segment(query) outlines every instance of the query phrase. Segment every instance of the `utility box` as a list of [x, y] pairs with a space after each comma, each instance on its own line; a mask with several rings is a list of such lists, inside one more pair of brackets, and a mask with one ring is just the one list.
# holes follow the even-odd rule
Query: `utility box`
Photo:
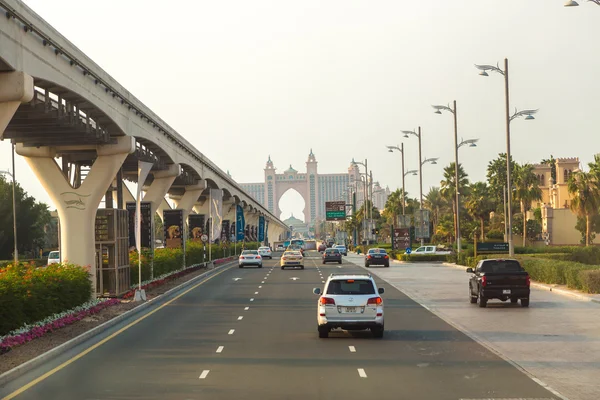
[[129, 229], [128, 225], [129, 217], [127, 210], [115, 209], [98, 209], [96, 216], [95, 229], [96, 257], [96, 266], [97, 274], [96, 291], [99, 297], [117, 297], [127, 292], [130, 288], [129, 237]]

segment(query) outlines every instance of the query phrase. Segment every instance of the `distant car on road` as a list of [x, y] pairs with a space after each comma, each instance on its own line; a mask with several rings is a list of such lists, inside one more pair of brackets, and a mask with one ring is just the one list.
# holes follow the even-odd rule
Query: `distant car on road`
[[276, 251], [285, 251], [285, 248], [283, 244], [278, 244], [276, 247]]
[[296, 244], [291, 244], [287, 247], [286, 251], [297, 251], [301, 252], [302, 255], [304, 255], [304, 250], [300, 245]]
[[327, 245], [325, 243], [321, 243], [318, 248], [318, 250], [321, 254], [323, 252], [327, 249]]
[[320, 295], [317, 306], [317, 325], [320, 338], [327, 338], [331, 329], [359, 330], [370, 329], [374, 337], [382, 339], [384, 332], [384, 301], [379, 295], [384, 293], [384, 288], [377, 288], [375, 281], [370, 274], [333, 274], [327, 279], [323, 292], [318, 288], [314, 288], [312, 293]]
[[345, 245], [337, 245], [333, 247], [337, 249], [338, 249], [342, 255], [347, 256], [347, 249]]
[[60, 252], [58, 251], [51, 251], [48, 255], [47, 265], [49, 265], [60, 262]]
[[255, 265], [259, 267], [257, 268], [262, 268], [262, 257], [257, 250], [244, 250], [239, 257], [238, 263], [240, 269], [247, 265]]
[[471, 268], [467, 268], [465, 272], [474, 274], [469, 281], [469, 287], [470, 303], [474, 304], [479, 302], [479, 307], [486, 307], [489, 299], [499, 299], [504, 302], [510, 299], [512, 303], [517, 303], [520, 299], [522, 307], [528, 307], [530, 299], [530, 276], [522, 267], [518, 261], [514, 259], [486, 259], [479, 262], [475, 269]]
[[328, 248], [323, 252], [322, 257], [322, 264], [326, 264], [328, 262], [337, 262], [342, 265], [342, 255], [338, 249], [334, 248]]
[[370, 248], [365, 256], [365, 267], [369, 267], [373, 265], [382, 265], [385, 267], [389, 267], [390, 260], [388, 255], [385, 249], [377, 248]]
[[272, 259], [272, 253], [270, 248], [266, 246], [262, 246], [264, 247], [259, 247], [258, 252], [259, 255], [264, 258], [267, 257], [270, 259]]
[[282, 256], [280, 260], [280, 264], [282, 271], [286, 267], [299, 267], [304, 270], [304, 257], [300, 251], [291, 251], [287, 250]]

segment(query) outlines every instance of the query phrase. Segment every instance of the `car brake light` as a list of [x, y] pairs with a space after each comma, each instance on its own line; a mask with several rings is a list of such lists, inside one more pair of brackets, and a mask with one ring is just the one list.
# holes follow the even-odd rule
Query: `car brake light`
[[385, 255], [384, 258], [387, 259], [389, 258], [388, 255]]
[[372, 304], [380, 305], [383, 301], [381, 297], [373, 297], [368, 299], [367, 305]]
[[282, 257], [282, 260], [287, 260], [287, 258], [286, 257]]
[[370, 255], [368, 255], [367, 258], [370, 259], [373, 257]]
[[240, 256], [240, 259], [245, 259], [245, 257], [244, 256]]
[[526, 284], [529, 288], [531, 282], [530, 281], [530, 277], [529, 274], [526, 278]]
[[331, 305], [335, 305], [335, 302], [333, 298], [321, 297], [320, 299], [320, 303], [321, 305], [325, 305], [329, 304]]
[[259, 255], [258, 254], [257, 259], [261, 259], [261, 256]]
[[353, 283], [356, 281], [352, 279], [350, 279], [346, 281], [348, 282], [346, 283]]
[[481, 283], [484, 288], [487, 284], [487, 280], [486, 276], [482, 276]]

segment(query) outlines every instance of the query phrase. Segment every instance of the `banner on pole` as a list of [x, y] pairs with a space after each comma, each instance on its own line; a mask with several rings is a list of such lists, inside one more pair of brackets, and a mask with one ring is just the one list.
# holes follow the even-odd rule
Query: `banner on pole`
[[137, 191], [136, 202], [135, 225], [135, 243], [136, 249], [140, 252], [142, 247], [141, 240], [142, 221], [141, 220], [141, 200], [142, 188], [144, 184], [153, 165], [153, 163], [146, 162], [142, 161], [138, 161], [138, 174]]
[[219, 239], [221, 234], [223, 216], [222, 213], [222, 203], [223, 193], [221, 189], [210, 189], [210, 207], [211, 229], [211, 234], [210, 241], [213, 242], [217, 239]]
[[179, 209], [172, 210], [163, 210], [164, 229], [165, 243], [165, 247], [170, 248], [183, 248], [184, 223], [183, 216], [183, 210]]
[[[141, 248], [151, 248], [152, 233], [151, 208], [151, 202], [140, 202], [141, 218], [141, 238], [140, 242]], [[129, 230], [129, 247], [137, 250], [136, 235], [136, 216], [137, 202], [126, 202], [126, 209], [128, 212], [129, 222], [128, 220]]]
[[205, 231], [205, 214], [189, 214], [188, 219], [189, 235], [189, 239], [195, 242], [201, 242], [201, 238]]
[[265, 220], [264, 216], [259, 216], [258, 235], [258, 240], [259, 242], [263, 242], [265, 239]]
[[415, 218], [415, 237], [418, 239], [425, 239], [430, 237], [430, 211], [425, 209], [415, 210], [414, 216]]
[[222, 225], [221, 238], [221, 242], [224, 243], [225, 243], [229, 242], [230, 234], [230, 221], [228, 220], [223, 220]]
[[237, 241], [244, 241], [245, 237], [245, 229], [246, 225], [245, 220], [243, 208], [239, 205], [237, 205], [236, 208], [236, 229]]

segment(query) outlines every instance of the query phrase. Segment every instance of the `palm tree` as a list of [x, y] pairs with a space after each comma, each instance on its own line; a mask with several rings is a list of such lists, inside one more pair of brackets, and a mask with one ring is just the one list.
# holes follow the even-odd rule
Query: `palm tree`
[[516, 164], [514, 173], [513, 184], [515, 188], [515, 200], [519, 200], [522, 216], [523, 214], [523, 246], [525, 246], [527, 234], [526, 225], [527, 221], [526, 217], [526, 213], [531, 207], [531, 202], [542, 199], [542, 192], [538, 185], [540, 184], [534, 171], [533, 165], [529, 164], [524, 164], [522, 165]]
[[432, 213], [432, 219], [434, 227], [434, 231], [439, 223], [441, 215], [440, 216], [441, 209], [445, 207], [447, 203], [438, 187], [431, 187], [429, 193], [425, 197], [424, 206], [429, 209]]
[[385, 205], [385, 210], [393, 216], [393, 220], [392, 224], [397, 225], [398, 215], [402, 214], [402, 196], [401, 189], [397, 189], [397, 190], [391, 193], [388, 197], [387, 201]]
[[557, 183], [556, 176], [556, 161], [553, 156], [551, 154], [549, 159], [544, 159], [540, 162], [543, 164], [547, 165], [551, 167], [551, 178], [553, 179], [554, 183]]
[[[441, 194], [447, 201], [451, 202], [454, 219], [454, 235], [456, 240], [458, 234], [457, 227], [457, 214], [456, 193], [455, 164], [453, 161], [450, 165], [444, 168], [444, 179], [441, 183]], [[466, 193], [469, 182], [468, 177], [461, 164], [458, 165], [458, 194], [464, 196]]]
[[489, 188], [485, 182], [476, 182], [470, 186], [470, 193], [465, 205], [468, 211], [473, 218], [479, 219], [480, 225], [481, 240], [485, 240], [484, 224], [484, 220], [494, 208], [489, 193]]
[[570, 208], [574, 212], [580, 217], [585, 217], [586, 221], [586, 230], [585, 245], [589, 246], [590, 235], [591, 217], [597, 215], [600, 203], [599, 186], [599, 182], [594, 171], [588, 173], [581, 171], [575, 171], [568, 182], [568, 190], [570, 194], [574, 196]]

